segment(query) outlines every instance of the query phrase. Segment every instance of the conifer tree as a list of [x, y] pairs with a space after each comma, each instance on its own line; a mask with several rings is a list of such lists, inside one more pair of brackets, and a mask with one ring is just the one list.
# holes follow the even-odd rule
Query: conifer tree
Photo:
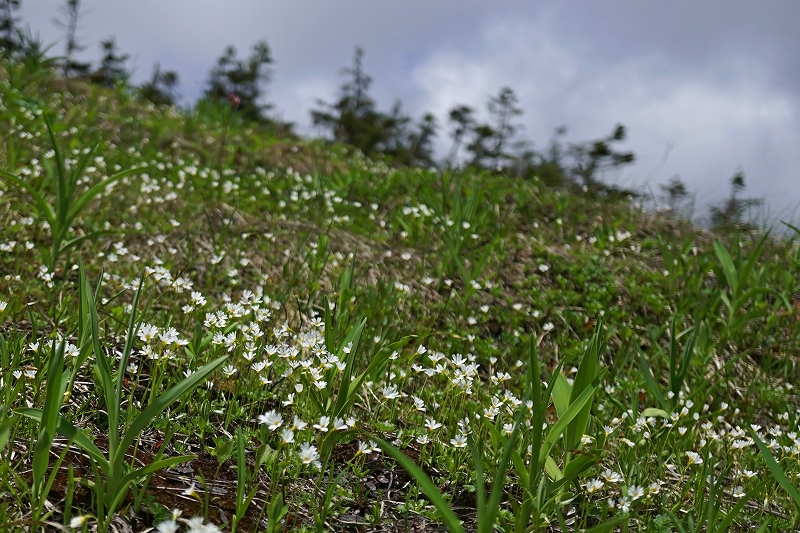
[[56, 25], [65, 31], [65, 49], [64, 56], [61, 67], [65, 76], [84, 76], [90, 71], [91, 63], [76, 61], [75, 54], [82, 51], [86, 48], [78, 42], [77, 33], [78, 22], [80, 14], [80, 0], [65, 0], [65, 4], [60, 7], [62, 18], [54, 21]]
[[210, 74], [207, 88], [205, 92], [205, 97], [213, 101], [221, 101], [226, 100], [233, 94], [238, 98], [239, 104], [238, 108], [243, 117], [252, 121], [263, 122], [267, 120], [264, 114], [271, 106], [263, 104], [260, 100], [263, 94], [262, 84], [270, 81], [272, 73], [268, 66], [273, 63], [270, 49], [266, 41], [260, 41], [253, 46], [251, 56], [246, 59], [237, 58], [237, 49], [233, 46], [227, 47]]
[[126, 63], [130, 56], [122, 52], [116, 42], [116, 38], [113, 35], [100, 42], [103, 53], [99, 67], [89, 75], [89, 79], [96, 84], [108, 87], [113, 87], [119, 82], [126, 82], [131, 74], [127, 71]]
[[0, 51], [4, 51], [7, 55], [18, 51], [20, 46], [18, 31], [16, 25], [19, 19], [15, 14], [21, 7], [21, 0], [0, 0]]
[[157, 105], [174, 105], [178, 97], [177, 88], [179, 82], [179, 78], [177, 73], [173, 71], [162, 71], [159, 64], [157, 62], [150, 80], [139, 87], [139, 96]]

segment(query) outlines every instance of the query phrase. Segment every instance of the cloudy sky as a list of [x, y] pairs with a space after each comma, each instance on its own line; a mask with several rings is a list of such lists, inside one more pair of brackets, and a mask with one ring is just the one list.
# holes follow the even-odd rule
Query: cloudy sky
[[[589, 140], [609, 134], [618, 122], [629, 128], [626, 148], [636, 152], [638, 162], [614, 179], [622, 185], [657, 190], [659, 184], [678, 174], [696, 194], [698, 205], [726, 196], [729, 179], [739, 167], [745, 171], [749, 195], [765, 198], [775, 216], [791, 217], [800, 200], [800, 41], [797, 37], [800, 3], [795, 0], [742, 1], [738, 0], [674, 0], [667, 2], [632, 0], [545, 0], [541, 1], [481, 0], [284, 0], [83, 0], [78, 37], [88, 46], [83, 58], [97, 59], [100, 39], [114, 34], [122, 49], [132, 55], [136, 81], [148, 78], [155, 63], [180, 73], [182, 95], [189, 100], [199, 95], [212, 64], [229, 43], [245, 54], [257, 40], [267, 39], [276, 61], [267, 97], [284, 119], [296, 122], [301, 133], [313, 134], [307, 112], [318, 98], [332, 100], [341, 81], [340, 70], [351, 62], [355, 45], [365, 48], [365, 69], [374, 78], [373, 95], [385, 110], [398, 98], [415, 117], [432, 110], [442, 121], [453, 104], [468, 104], [484, 110], [486, 99], [504, 85], [514, 88], [524, 109], [524, 135], [544, 150], [556, 127], [568, 126], [567, 141]], [[63, 0], [22, 0], [24, 22], [48, 44], [63, 37], [53, 21]], [[449, 145], [442, 134], [441, 149]], [[64, 50], [62, 41], [53, 50]]]

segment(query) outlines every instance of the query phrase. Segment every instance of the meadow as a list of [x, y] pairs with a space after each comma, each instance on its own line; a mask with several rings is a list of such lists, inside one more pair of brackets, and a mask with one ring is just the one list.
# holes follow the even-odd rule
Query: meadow
[[668, 213], [646, 212], [628, 198], [473, 170], [397, 168], [342, 145], [257, 132], [225, 103], [186, 110], [142, 104], [125, 86], [109, 89], [58, 77], [46, 63], [0, 63], [0, 521], [5, 531], [477, 531], [696, 532], [797, 530], [800, 515], [797, 375], [800, 252], [796, 232], [774, 237], [756, 227], [712, 233]]

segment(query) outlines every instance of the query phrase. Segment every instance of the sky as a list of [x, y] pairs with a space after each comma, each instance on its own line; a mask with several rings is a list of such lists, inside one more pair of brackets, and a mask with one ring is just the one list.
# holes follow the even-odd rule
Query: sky
[[[622, 148], [636, 153], [636, 163], [610, 179], [620, 185], [660, 193], [659, 185], [678, 175], [695, 195], [699, 206], [727, 197], [730, 177], [741, 168], [747, 180], [746, 196], [764, 198], [772, 217], [794, 220], [800, 196], [800, 43], [796, 27], [800, 17], [800, 2], [793, 0], [744, 1], [740, 0], [674, 0], [667, 2], [632, 0], [544, 0], [538, 1], [486, 0], [283, 0], [83, 0], [78, 37], [87, 47], [81, 59], [99, 59], [99, 41], [113, 34], [122, 50], [131, 54], [135, 82], [148, 79], [155, 63], [180, 74], [181, 93], [187, 101], [200, 96], [211, 68], [226, 46], [232, 44], [245, 56], [256, 41], [267, 39], [275, 60], [272, 80], [265, 89], [278, 117], [296, 123], [300, 134], [314, 135], [308, 113], [319, 99], [333, 101], [342, 82], [341, 70], [351, 63], [356, 45], [365, 49], [365, 70], [374, 80], [371, 93], [384, 110], [400, 99], [406, 112], [417, 118], [431, 110], [444, 125], [448, 110], [457, 104], [468, 104], [485, 113], [487, 99], [505, 85], [514, 89], [525, 112], [519, 120], [535, 149], [545, 150], [556, 128], [567, 126], [566, 142], [580, 142], [609, 135], [617, 123], [625, 124], [629, 135]], [[52, 51], [63, 52], [63, 33], [53, 22], [64, 0], [22, 0], [22, 21], [46, 43], [56, 43]], [[444, 129], [437, 145], [442, 154], [450, 145]]]

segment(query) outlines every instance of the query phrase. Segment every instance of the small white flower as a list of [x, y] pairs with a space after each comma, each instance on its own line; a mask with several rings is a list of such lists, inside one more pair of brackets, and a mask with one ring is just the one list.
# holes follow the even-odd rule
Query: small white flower
[[467, 439], [466, 435], [462, 434], [458, 434], [454, 438], [450, 440], [451, 445], [457, 448], [463, 448], [467, 446]]
[[385, 398], [391, 400], [399, 397], [400, 395], [399, 391], [393, 386], [388, 386], [383, 388], [382, 393]]
[[634, 485], [628, 488], [628, 497], [635, 501], [636, 500], [644, 496], [645, 492], [644, 487]]
[[601, 489], [604, 485], [603, 481], [599, 479], [593, 479], [586, 483], [585, 489], [588, 494], [591, 494]]
[[307, 442], [302, 444], [301, 443], [299, 455], [300, 459], [303, 464], [309, 464], [320, 465], [319, 459], [319, 455], [317, 447]]
[[89, 515], [81, 515], [73, 517], [70, 521], [70, 528], [79, 528], [83, 526], [87, 522], [90, 517]]
[[271, 410], [259, 416], [259, 424], [266, 424], [269, 430], [273, 431], [277, 429], [282, 425], [283, 421], [282, 416], [274, 410]]
[[171, 520], [166, 520], [156, 524], [155, 528], [158, 533], [176, 533], [179, 529], [179, 524], [175, 520], [169, 519]]
[[703, 463], [704, 462], [702, 457], [698, 454], [694, 452], [688, 451], [690, 452], [686, 452], [686, 455], [688, 460], [688, 464], [689, 466], [694, 465], [699, 465]]

